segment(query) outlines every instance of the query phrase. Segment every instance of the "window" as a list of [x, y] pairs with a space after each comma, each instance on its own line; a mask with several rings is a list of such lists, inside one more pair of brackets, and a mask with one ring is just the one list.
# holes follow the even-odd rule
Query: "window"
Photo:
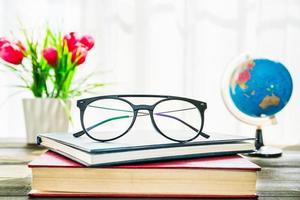
[[[225, 108], [220, 93], [220, 81], [227, 64], [236, 56], [245, 51], [253, 52], [258, 56], [271, 58], [285, 63], [293, 76], [294, 86], [294, 92], [291, 100], [287, 107], [278, 115], [278, 125], [264, 128], [266, 143], [292, 144], [300, 141], [298, 120], [294, 116], [298, 115], [300, 103], [297, 99], [300, 93], [297, 87], [300, 62], [299, 58], [300, 52], [300, 5], [297, 1], [237, 0], [224, 1], [220, 0], [199, 1], [185, 0], [170, 1], [164, 0], [159, 1], [147, 0], [143, 1], [135, 0], [114, 1], [106, 0], [12, 0], [8, 1], [0, 1], [0, 35], [7, 35], [19, 29], [18, 18], [27, 28], [37, 30], [47, 22], [52, 26], [68, 31], [75, 31], [92, 34], [96, 40], [96, 46], [84, 65], [80, 66], [80, 74], [90, 70], [99, 69], [106, 72], [99, 74], [98, 79], [114, 83], [100, 91], [99, 95], [118, 93], [143, 93], [166, 94], [191, 97], [206, 101], [208, 105], [204, 130], [208, 131], [225, 132], [232, 134], [253, 135], [256, 128], [244, 124], [236, 120]], [[6, 87], [15, 83], [13, 76], [5, 75], [0, 70], [0, 102], [4, 102], [0, 108], [0, 138], [14, 137], [19, 138], [25, 137], [25, 132], [21, 99], [26, 97], [30, 97], [30, 93], [24, 92], [17, 88]], [[77, 130], [79, 126], [78, 112], [74, 105], [74, 125], [70, 130]]]

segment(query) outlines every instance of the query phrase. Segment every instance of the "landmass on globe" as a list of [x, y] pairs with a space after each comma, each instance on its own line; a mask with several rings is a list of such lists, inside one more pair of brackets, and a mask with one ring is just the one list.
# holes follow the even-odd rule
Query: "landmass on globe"
[[280, 98], [273, 94], [271, 95], [273, 96], [265, 96], [259, 105], [260, 108], [265, 109], [269, 106], [278, 106], [280, 102]]
[[242, 89], [246, 89], [247, 87], [246, 83], [247, 83], [248, 79], [249, 81], [251, 77], [250, 70], [254, 67], [254, 63], [252, 59], [250, 58], [247, 59], [247, 60], [241, 63], [237, 66], [237, 68], [234, 73], [234, 77], [231, 80], [231, 87], [235, 88], [237, 83]]

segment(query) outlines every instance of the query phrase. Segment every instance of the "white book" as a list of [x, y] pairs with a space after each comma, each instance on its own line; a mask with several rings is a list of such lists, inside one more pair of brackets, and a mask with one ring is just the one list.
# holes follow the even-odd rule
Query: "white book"
[[184, 143], [179, 143], [170, 141], [161, 137], [153, 137], [154, 132], [131, 132], [128, 136], [124, 136], [116, 140], [108, 142], [99, 142], [91, 139], [85, 135], [76, 139], [71, 133], [52, 133], [38, 134], [37, 143], [50, 149], [71, 159], [81, 163], [87, 166], [105, 166], [139, 162], [156, 161], [178, 159], [213, 156], [231, 155], [239, 153], [248, 153], [255, 150], [254, 142], [255, 138], [215, 133], [207, 133], [211, 136], [208, 139], [200, 137], [190, 142]]

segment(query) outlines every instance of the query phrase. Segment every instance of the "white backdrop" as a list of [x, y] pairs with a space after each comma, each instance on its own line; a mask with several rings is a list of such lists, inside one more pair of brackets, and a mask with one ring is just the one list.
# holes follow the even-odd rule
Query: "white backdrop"
[[[294, 91], [291, 101], [283, 111], [278, 114], [278, 125], [264, 128], [266, 143], [287, 144], [300, 143], [300, 127], [298, 118], [300, 105], [299, 98], [300, 93], [299, 86], [300, 46], [300, 1], [276, 0], [226, 0], [156, 0], [38, 0], [0, 0], [0, 35], [8, 35], [12, 33], [18, 36], [18, 17], [28, 29], [38, 30], [47, 22], [52, 26], [64, 31], [73, 31], [92, 34], [96, 40], [96, 45], [89, 55], [85, 64], [79, 67], [78, 75], [83, 74], [87, 71], [98, 69], [108, 71], [100, 75], [96, 79], [115, 83], [100, 91], [99, 95], [115, 93], [143, 93], [166, 94], [191, 97], [206, 101], [208, 105], [204, 130], [247, 135], [252, 135], [255, 129], [238, 121], [229, 114], [222, 101], [220, 93], [220, 81], [227, 64], [235, 57], [243, 52], [252, 52], [260, 57], [265, 57], [281, 61], [287, 66], [293, 77], [294, 85]], [[16, 82], [14, 78], [0, 72], [0, 127], [0, 138], [14, 137], [25, 138], [25, 133], [21, 99], [31, 94], [24, 92], [7, 99], [9, 95], [20, 90], [5, 86]], [[73, 129], [78, 129], [78, 118], [75, 117]], [[74, 108], [74, 117], [79, 114]]]

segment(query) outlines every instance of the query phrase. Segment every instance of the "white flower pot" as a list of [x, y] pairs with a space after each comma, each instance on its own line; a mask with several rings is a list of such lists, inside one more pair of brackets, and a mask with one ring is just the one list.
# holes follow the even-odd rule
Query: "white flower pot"
[[60, 99], [42, 98], [34, 98], [30, 99], [23, 99], [23, 106], [24, 112], [25, 122], [27, 137], [27, 143], [31, 144], [36, 142], [36, 137], [39, 133], [54, 132], [67, 132], [69, 123], [68, 114], [70, 110], [71, 102], [69, 101], [66, 102], [64, 106]]

